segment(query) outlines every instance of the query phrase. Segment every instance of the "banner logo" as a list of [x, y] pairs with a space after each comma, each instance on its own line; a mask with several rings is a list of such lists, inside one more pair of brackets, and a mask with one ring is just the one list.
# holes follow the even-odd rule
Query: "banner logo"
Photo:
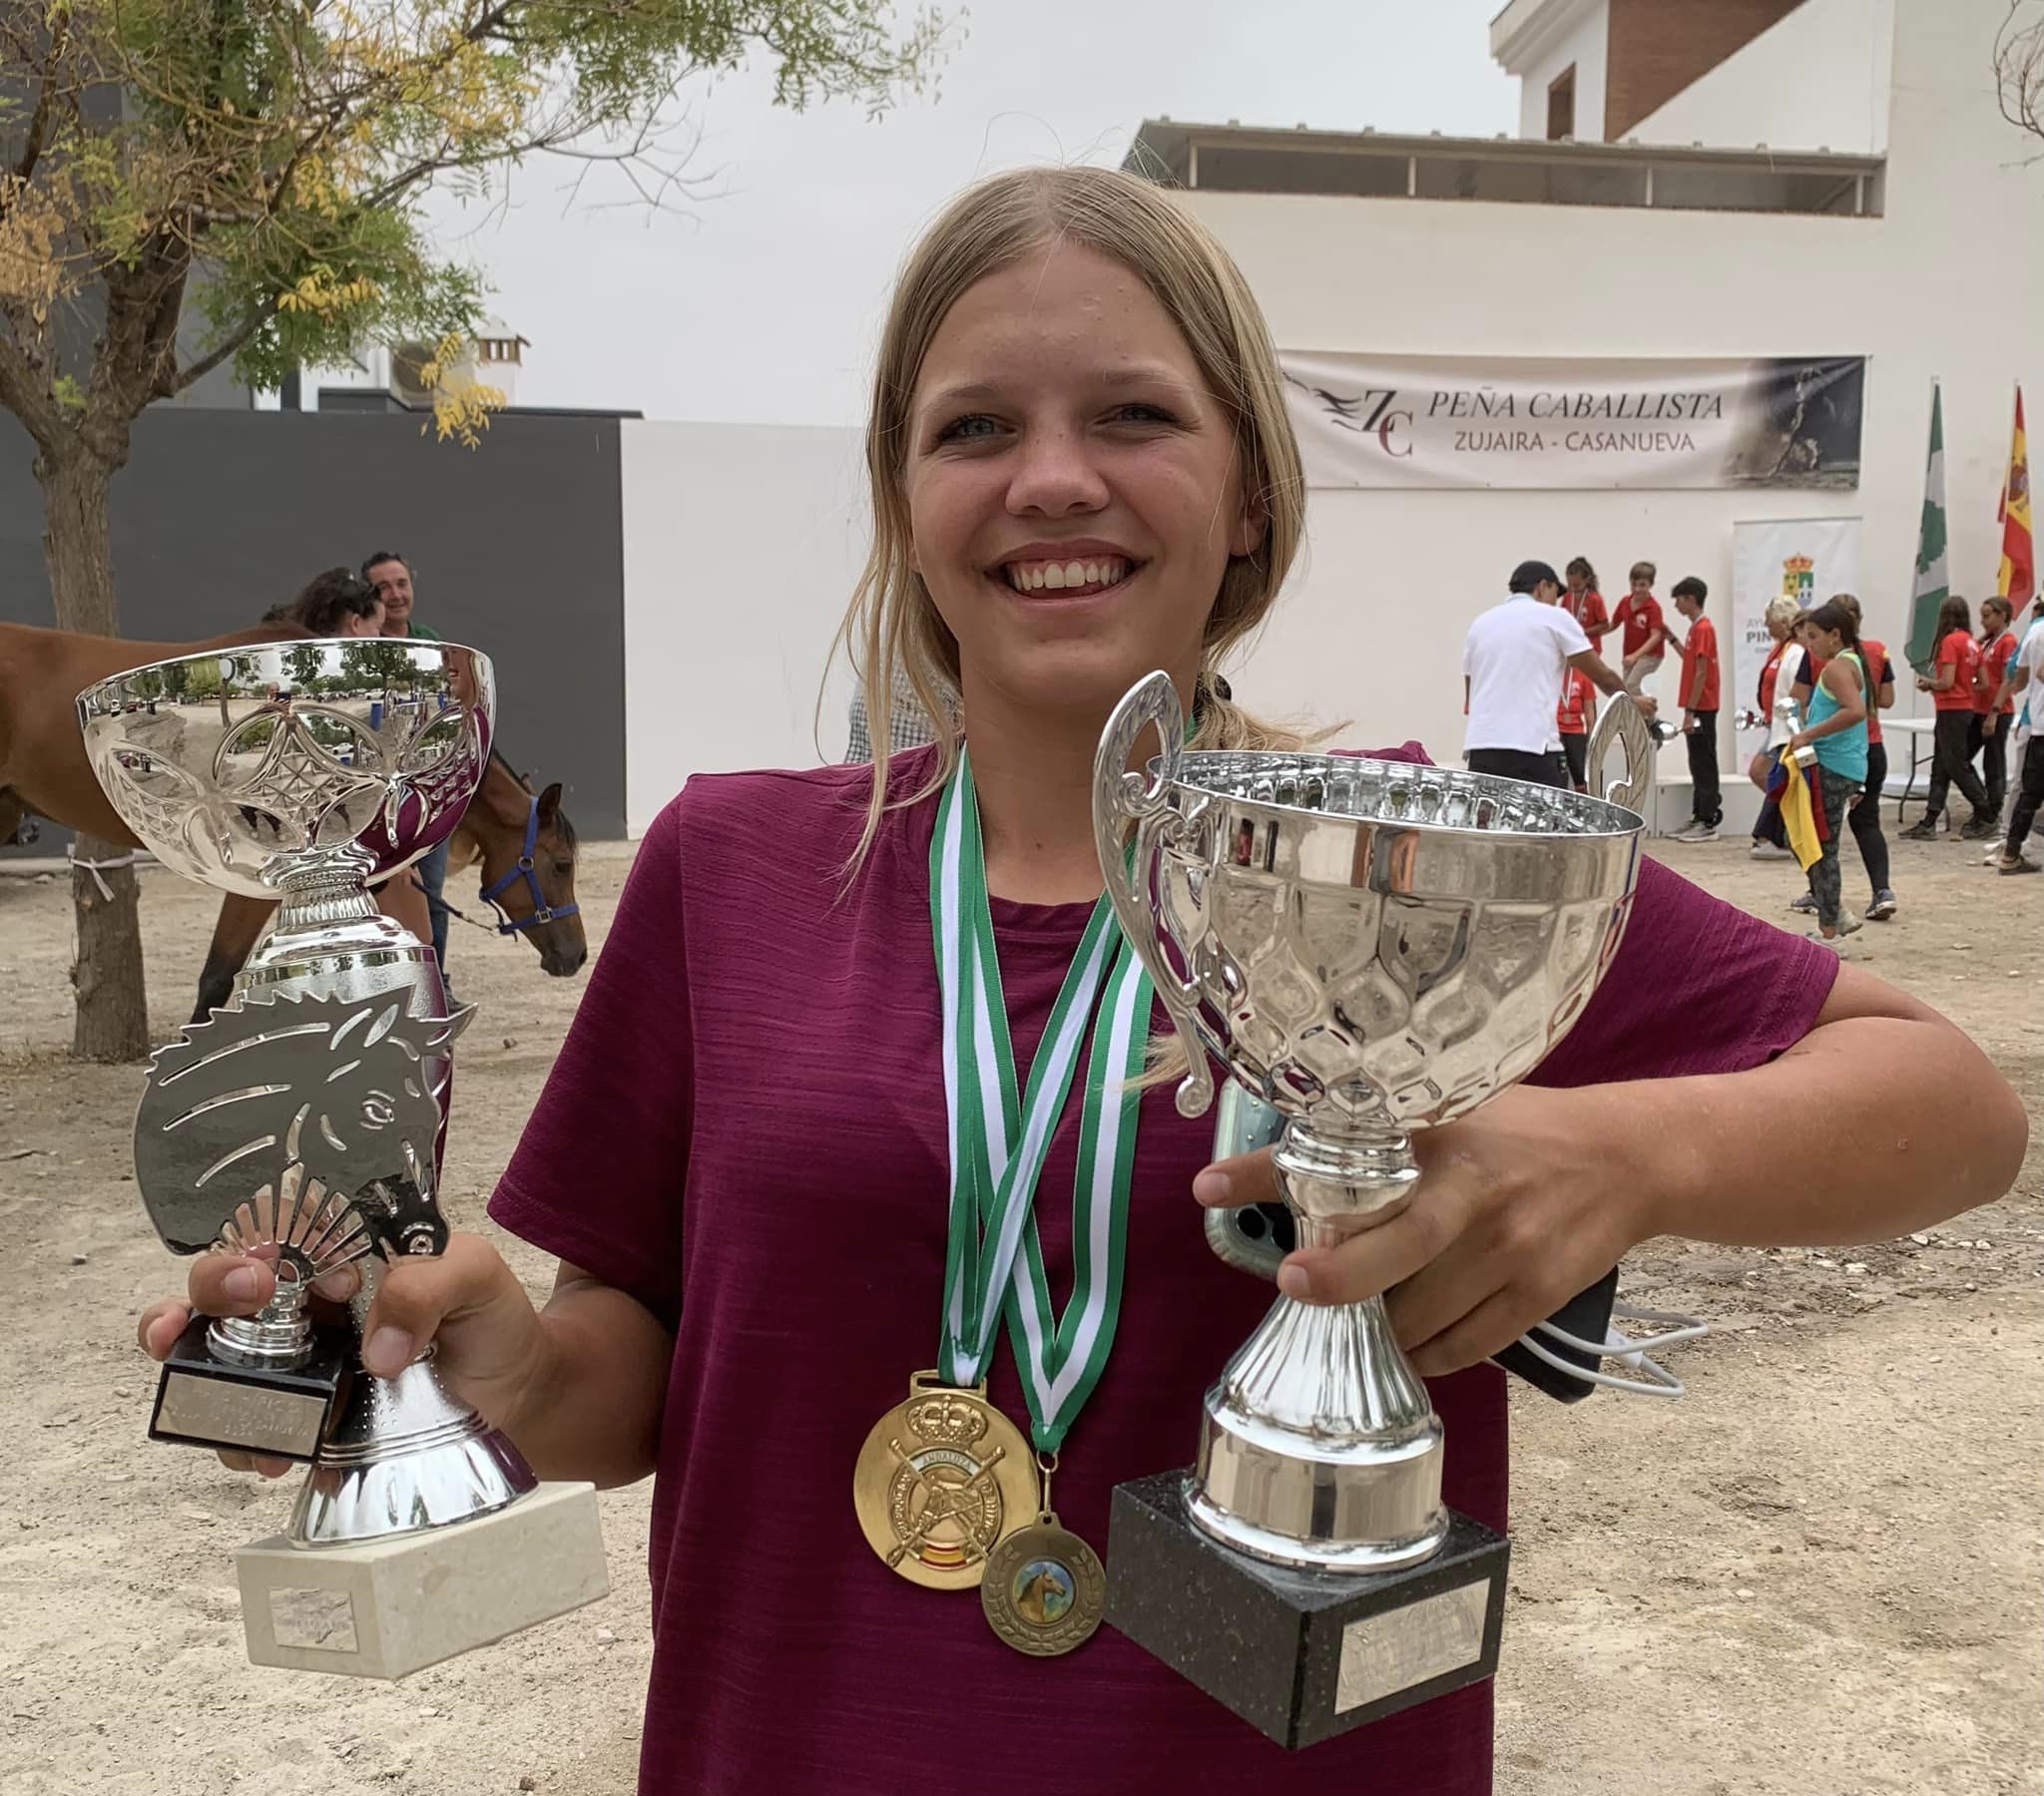
[[1785, 559], [1781, 596], [1792, 599], [1800, 609], [1811, 609], [1814, 587], [1814, 562], [1807, 555], [1797, 554]]

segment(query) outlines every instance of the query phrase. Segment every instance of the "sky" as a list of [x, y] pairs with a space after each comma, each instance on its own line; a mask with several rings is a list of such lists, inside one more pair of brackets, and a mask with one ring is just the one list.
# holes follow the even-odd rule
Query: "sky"
[[434, 198], [434, 230], [444, 251], [479, 266], [493, 290], [490, 310], [530, 341], [516, 391], [519, 404], [642, 410], [649, 418], [836, 426], [861, 420], [870, 361], [894, 272], [918, 230], [960, 187], [1002, 168], [1043, 161], [1118, 163], [1143, 119], [1484, 136], [1517, 129], [1516, 85], [1489, 60], [1487, 28], [1495, 0], [976, 0], [952, 37], [938, 95], [908, 96], [874, 124], [859, 106], [835, 103], [799, 115], [772, 106], [766, 67], [692, 85], [686, 96], [695, 195], [652, 212], [604, 173], [567, 192], [578, 167], [542, 158], [512, 175], [507, 192], [487, 206]]

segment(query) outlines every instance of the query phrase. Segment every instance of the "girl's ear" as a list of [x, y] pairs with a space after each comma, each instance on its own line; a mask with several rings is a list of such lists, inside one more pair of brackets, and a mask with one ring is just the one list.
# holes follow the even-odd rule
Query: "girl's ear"
[[1238, 520], [1230, 545], [1230, 557], [1238, 559], [1254, 555], [1264, 544], [1269, 534], [1271, 519], [1269, 504], [1261, 495], [1246, 497], [1241, 516]]

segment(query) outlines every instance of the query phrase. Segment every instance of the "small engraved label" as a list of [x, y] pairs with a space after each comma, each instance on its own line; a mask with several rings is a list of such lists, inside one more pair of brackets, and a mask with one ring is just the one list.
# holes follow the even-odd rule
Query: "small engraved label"
[[1356, 1619], [1344, 1628], [1333, 1712], [1340, 1714], [1425, 1682], [1476, 1661], [1481, 1656], [1489, 1590], [1488, 1580], [1478, 1580], [1401, 1607]]
[[315, 1394], [266, 1388], [243, 1382], [173, 1372], [166, 1377], [157, 1426], [165, 1434], [230, 1448], [310, 1457], [317, 1447], [326, 1408], [325, 1399]]
[[341, 1591], [299, 1587], [273, 1588], [268, 1593], [271, 1633], [278, 1646], [351, 1653], [357, 1651], [357, 1638], [350, 1595]]

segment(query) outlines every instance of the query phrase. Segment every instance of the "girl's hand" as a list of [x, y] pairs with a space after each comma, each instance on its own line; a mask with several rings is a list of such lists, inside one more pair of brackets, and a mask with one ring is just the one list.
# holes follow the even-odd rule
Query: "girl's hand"
[[1798, 751], [1809, 744], [1810, 738], [1809, 733], [1805, 731], [1798, 731], [1790, 737], [1788, 746], [1790, 751]]
[[[1451, 1125], [1415, 1131], [1412, 1146], [1423, 1172], [1404, 1211], [1334, 1247], [1303, 1248], [1286, 1257], [1278, 1273], [1279, 1288], [1302, 1301], [1339, 1305], [1384, 1292], [1393, 1330], [1421, 1376], [1436, 1377], [1479, 1362], [1506, 1346], [1608, 1272], [1633, 1246], [1657, 1233], [1646, 1195], [1653, 1182], [1633, 1139], [1622, 1138], [1595, 1088], [1573, 1091], [1514, 1087]], [[1269, 1148], [1208, 1167], [1194, 1183], [1196, 1199], [1215, 1208], [1280, 1200]]]
[[[475, 1234], [455, 1233], [442, 1256], [403, 1258], [387, 1269], [364, 1322], [363, 1365], [377, 1377], [392, 1378], [437, 1339], [436, 1369], [451, 1392], [470, 1404], [493, 1426], [508, 1428], [542, 1358], [546, 1331], [515, 1275], [494, 1248]], [[188, 1281], [188, 1300], [168, 1299], [151, 1306], [138, 1321], [138, 1342], [153, 1360], [164, 1361], [194, 1314], [251, 1316], [266, 1304], [274, 1290], [273, 1249], [249, 1256], [208, 1253], [195, 1257]], [[359, 1271], [352, 1266], [313, 1286], [318, 1319], [337, 1320], [333, 1306], [353, 1296], [359, 1288]], [[222, 1464], [274, 1478], [290, 1470], [290, 1462], [223, 1451]]]

